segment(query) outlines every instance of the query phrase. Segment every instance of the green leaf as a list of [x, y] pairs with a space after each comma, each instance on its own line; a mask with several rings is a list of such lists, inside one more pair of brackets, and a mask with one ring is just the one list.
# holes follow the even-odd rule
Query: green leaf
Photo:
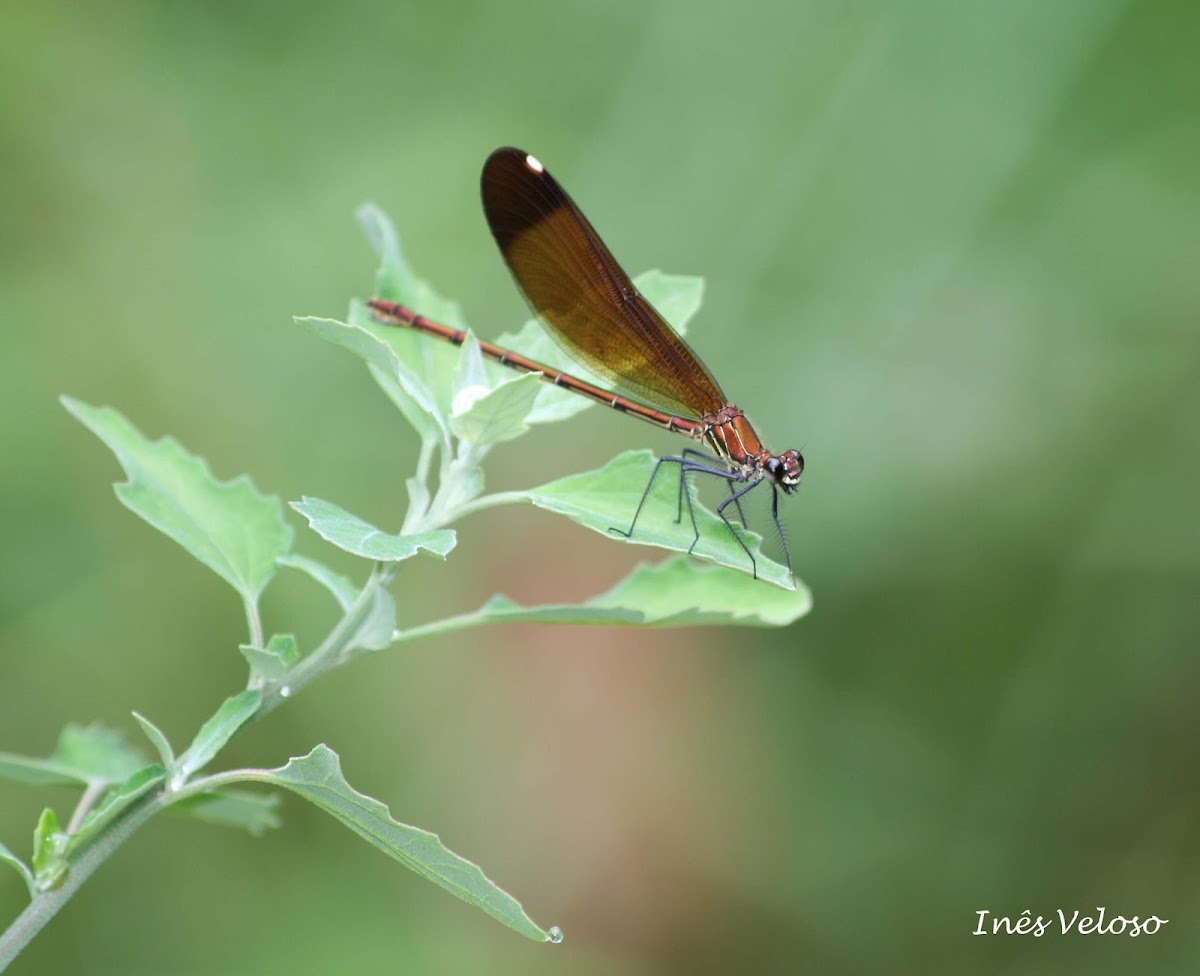
[[0, 843], [0, 861], [6, 862], [13, 866], [21, 875], [25, 882], [31, 897], [35, 896], [37, 890], [33, 873], [27, 865], [4, 845]]
[[267, 830], [278, 828], [281, 822], [277, 812], [279, 797], [273, 794], [265, 795], [234, 789], [222, 789], [215, 791], [197, 794], [178, 800], [169, 807], [169, 811], [212, 824], [245, 830], [253, 836], [259, 836]]
[[294, 635], [272, 635], [264, 649], [246, 644], [239, 646], [239, 650], [251, 666], [252, 681], [275, 681], [280, 679], [298, 662], [300, 655]]
[[370, 245], [380, 259], [380, 266], [376, 276], [375, 294], [396, 301], [402, 301], [414, 295], [417, 287], [415, 277], [404, 258], [398, 235], [390, 218], [374, 204], [366, 203], [357, 208], [355, 215]]
[[444, 413], [424, 377], [409, 364], [402, 361], [390, 344], [361, 325], [317, 317], [297, 317], [295, 321], [322, 338], [352, 352], [368, 363], [376, 380], [422, 438], [448, 445], [450, 437]]
[[[370, 204], [359, 209], [357, 216], [370, 242], [380, 256], [381, 263], [376, 279], [375, 296], [399, 302], [434, 321], [454, 329], [466, 329], [466, 324], [459, 304], [443, 296], [413, 271], [406, 261], [397, 235], [387, 216]], [[449, 345], [407, 329], [376, 323], [363, 302], [352, 302], [350, 322], [368, 327], [387, 342], [401, 361], [420, 377], [431, 392], [443, 418], [449, 416], [452, 393], [450, 377], [457, 352]]]
[[89, 782], [118, 783], [145, 764], [145, 759], [140, 751], [128, 745], [120, 734], [97, 724], [86, 726], [67, 724], [60, 735], [53, 758], [66, 767], [74, 769]]
[[525, 422], [543, 382], [538, 374], [518, 375], [507, 369], [498, 376], [487, 369], [477, 339], [470, 333], [460, 349], [459, 362], [454, 374], [452, 411], [450, 425], [456, 436], [476, 446], [485, 446], [513, 439], [529, 430]]
[[7, 753], [0, 753], [0, 779], [11, 782], [40, 786], [49, 786], [62, 785], [71, 786], [88, 784], [86, 778], [81, 777], [76, 770], [64, 767], [52, 759], [42, 759]]
[[486, 449], [477, 449], [468, 443], [463, 442], [451, 465], [444, 466], [439, 475], [439, 489], [438, 504], [442, 512], [454, 512], [482, 494], [486, 482], [483, 470], [479, 463], [481, 452], [486, 453]]
[[321, 808], [389, 856], [465, 901], [481, 909], [512, 929], [534, 940], [545, 941], [551, 937], [530, 919], [518, 902], [485, 876], [479, 867], [448, 850], [433, 833], [395, 821], [384, 804], [353, 789], [344, 778], [337, 754], [321, 744], [305, 757], [291, 759], [283, 768], [266, 771], [266, 779], [295, 792]]
[[34, 849], [32, 863], [35, 888], [39, 891], [51, 890], [64, 880], [68, 869], [65, 854], [70, 838], [60, 829], [57, 817], [52, 809], [46, 807], [40, 817], [34, 833]]
[[153, 723], [134, 710], [133, 716], [157, 750], [164, 767], [170, 768], [174, 765], [175, 759], [174, 752], [165, 734]]
[[[504, 333], [496, 339], [497, 344], [517, 352], [537, 362], [602, 387], [607, 386], [607, 381], [595, 375], [573, 359], [552, 340], [538, 320], [530, 319], [515, 333]], [[539, 379], [538, 392], [533, 406], [525, 420], [528, 425], [551, 423], [570, 418], [594, 405], [594, 401]], [[511, 369], [494, 364], [489, 368], [511, 375]]]
[[493, 597], [477, 613], [485, 622], [526, 622], [599, 625], [606, 624], [669, 627], [709, 625], [786, 626], [809, 612], [813, 601], [807, 588], [801, 585], [792, 591], [763, 585], [745, 573], [709, 564], [700, 564], [686, 557], [675, 557], [657, 565], [640, 564], [629, 577], [605, 593], [582, 604], [522, 606], [502, 596]]
[[[376, 279], [376, 295], [405, 305], [433, 321], [455, 329], [467, 329], [459, 305], [443, 297], [412, 271], [405, 258], [393, 224], [379, 208], [367, 203], [356, 212], [361, 226], [382, 262]], [[563, 420], [589, 407], [592, 401], [541, 382], [541, 386], [528, 392], [534, 397], [533, 407], [524, 412], [524, 390], [513, 390], [503, 405], [506, 421], [498, 427], [500, 436], [480, 432], [474, 424], [459, 429], [450, 421], [455, 433], [475, 443], [497, 443], [523, 434], [529, 425]], [[385, 338], [399, 359], [410, 367], [414, 375], [421, 378], [444, 416], [461, 416], [466, 408], [450, 411], [463, 389], [461, 383], [446, 387], [448, 354], [445, 344], [403, 328], [371, 325], [372, 330]], [[703, 279], [651, 270], [633, 278], [636, 287], [682, 335], [702, 301]], [[602, 386], [611, 385], [592, 374], [563, 351], [535, 321], [529, 321], [516, 335], [504, 334], [496, 342], [548, 366]], [[490, 362], [472, 384], [495, 390], [507, 369]], [[373, 321], [364, 304], [353, 303], [350, 322], [365, 326]], [[495, 405], [483, 417], [497, 418]], [[523, 410], [522, 424], [511, 418]], [[490, 382], [481, 379], [483, 374], [492, 377]]]
[[77, 852], [97, 837], [104, 828], [128, 808], [132, 803], [157, 786], [166, 778], [166, 769], [157, 763], [146, 766], [132, 774], [125, 782], [107, 792], [101, 803], [88, 814], [79, 830], [70, 840], [70, 852]]
[[687, 626], [725, 624], [745, 626], [780, 627], [788, 625], [810, 612], [812, 605], [811, 592], [800, 582], [791, 590], [764, 586], [745, 572], [709, 564], [699, 564], [685, 557], [677, 557], [655, 565], [640, 565], [627, 579], [588, 603], [599, 608], [636, 610], [644, 616], [644, 623], [659, 626]]
[[[455, 329], [467, 328], [459, 306], [436, 292], [412, 270], [405, 259], [394, 225], [378, 207], [367, 203], [356, 212], [361, 226], [382, 262], [376, 279], [376, 295], [405, 305], [433, 321]], [[399, 359], [407, 364], [439, 405], [443, 417], [451, 415], [452, 396], [456, 403], [464, 387], [459, 382], [448, 392], [445, 378], [448, 353], [441, 343], [403, 328], [372, 325], [372, 330], [385, 338]], [[634, 278], [634, 285], [682, 335], [689, 321], [701, 305], [704, 280], [692, 276], [668, 275], [653, 269]], [[487, 436], [472, 426], [454, 432], [476, 443], [496, 443], [522, 434], [528, 425], [562, 420], [589, 407], [593, 401], [543, 383], [533, 394], [536, 400], [520, 425], [510, 419], [501, 426], [503, 436]], [[497, 343], [554, 368], [606, 387], [606, 382], [590, 373], [560, 348], [535, 321], [530, 321], [517, 335], [503, 334]], [[471, 384], [495, 389], [506, 369], [490, 362]], [[351, 322], [365, 326], [373, 321], [363, 303], [352, 304]], [[523, 406], [521, 399], [504, 403], [505, 412], [511, 419]], [[523, 395], [525, 390], [514, 390], [509, 396]], [[495, 407], [485, 415], [495, 419]], [[461, 417], [465, 407], [452, 412]]]
[[405, 480], [406, 489], [409, 499], [409, 507], [412, 512], [422, 515], [427, 512], [431, 502], [430, 490], [424, 480], [420, 477], [410, 477]]
[[126, 418], [111, 408], [96, 408], [65, 396], [62, 401], [68, 410], [103, 441], [115, 454], [130, 480], [114, 485], [118, 497], [129, 509], [172, 538], [239, 591], [247, 602], [255, 600], [275, 571], [276, 559], [290, 549], [293, 531], [284, 521], [279, 498], [260, 494], [246, 475], [224, 483], [216, 481], [203, 460], [189, 453], [172, 437], [149, 442]]
[[519, 437], [529, 429], [526, 420], [543, 384], [538, 374], [524, 374], [502, 383], [490, 390], [485, 387], [468, 388], [455, 403], [455, 411], [450, 420], [451, 428], [457, 437], [477, 446], [482, 446], [500, 443]]
[[347, 552], [377, 561], [392, 562], [406, 560], [422, 550], [444, 559], [457, 542], [453, 530], [440, 530], [408, 536], [385, 533], [332, 503], [307, 496], [300, 501], [289, 503], [292, 508], [308, 519], [310, 526], [323, 538]]
[[145, 764], [145, 758], [135, 749], [127, 745], [118, 733], [98, 725], [82, 726], [73, 723], [67, 725], [60, 734], [55, 750], [48, 760], [0, 753], [0, 779], [35, 785], [80, 785], [117, 783]]
[[[554, 604], [527, 606], [519, 604], [502, 594], [496, 594], [474, 613], [460, 618], [452, 618], [451, 629], [455, 624], [472, 625], [483, 623], [513, 623], [517, 622], [595, 626], [606, 625], [641, 625], [647, 622], [645, 616], [639, 611], [627, 608], [594, 606], [590, 601], [580, 604]], [[401, 637], [407, 636], [402, 632]]]
[[[684, 503], [681, 521], [674, 521], [678, 508], [678, 465], [664, 465], [659, 471], [630, 540], [610, 530], [627, 531], [656, 465], [655, 457], [645, 449], [620, 454], [601, 469], [571, 476], [523, 493], [534, 505], [563, 514], [580, 524], [613, 539], [687, 552], [696, 537]], [[700, 536], [692, 555], [751, 574], [751, 562], [726, 525], [697, 500], [693, 507]], [[737, 533], [755, 555], [758, 578], [790, 590], [796, 586], [786, 567], [761, 554], [761, 536], [738, 526]]]
[[[466, 339], [459, 347], [457, 361], [453, 377], [453, 395], [455, 412], [459, 412], [456, 405], [462, 397], [480, 387], [486, 392], [499, 383], [493, 382], [489, 376], [478, 340], [473, 333], [468, 332]], [[510, 379], [512, 373], [506, 370]]]
[[255, 689], [249, 689], [225, 700], [214, 715], [203, 724], [189, 748], [180, 758], [173, 772], [172, 787], [177, 790], [196, 772], [208, 764], [243, 724], [256, 713], [262, 701], [262, 693]]
[[279, 565], [298, 570], [306, 574], [329, 590], [335, 598], [343, 610], [347, 610], [353, 603], [357, 595], [358, 589], [348, 578], [337, 573], [318, 561], [298, 554], [293, 553], [282, 557], [278, 560]]
[[395, 602], [391, 594], [384, 586], [376, 584], [371, 606], [367, 615], [355, 633], [347, 639], [347, 648], [351, 650], [359, 649], [369, 651], [383, 650], [391, 645], [395, 639], [397, 620]]
[[456, 329], [466, 328], [459, 304], [443, 296], [412, 270], [404, 256], [400, 241], [392, 223], [385, 213], [373, 204], [364, 204], [356, 213], [359, 223], [372, 247], [379, 256], [381, 261], [376, 280], [375, 296], [402, 303], [433, 320]]

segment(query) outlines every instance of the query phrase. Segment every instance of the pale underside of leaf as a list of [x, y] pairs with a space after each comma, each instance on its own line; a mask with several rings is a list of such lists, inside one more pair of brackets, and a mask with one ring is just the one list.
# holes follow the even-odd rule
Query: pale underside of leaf
[[518, 902], [484, 875], [478, 866], [448, 850], [435, 834], [395, 821], [384, 804], [353, 789], [344, 778], [337, 754], [324, 746], [318, 746], [307, 756], [293, 759], [280, 769], [256, 771], [256, 778], [277, 784], [295, 792], [317, 805], [383, 852], [465, 901], [483, 910], [514, 930], [532, 939], [546, 942], [549, 934], [533, 922]]
[[789, 625], [812, 610], [810, 591], [800, 584], [794, 591], [765, 585], [742, 572], [676, 556], [659, 564], [638, 566], [631, 575], [605, 593], [579, 604], [523, 606], [501, 596], [494, 597], [477, 612], [487, 622], [534, 622], [559, 624], [620, 625], [667, 627], [722, 625], [777, 627]]
[[421, 551], [444, 559], [455, 545], [456, 537], [453, 530], [440, 530], [410, 535], [391, 534], [383, 531], [332, 503], [318, 498], [306, 497], [289, 505], [304, 516], [312, 527], [321, 537], [350, 553], [377, 561], [394, 562], [408, 559]]
[[146, 764], [140, 751], [127, 744], [119, 733], [98, 724], [86, 725], [70, 723], [61, 731], [52, 756], [44, 759], [0, 752], [0, 779], [35, 785], [102, 785], [119, 783]]
[[214, 825], [231, 827], [247, 831], [253, 836], [258, 836], [270, 829], [278, 828], [281, 823], [278, 813], [279, 797], [274, 794], [263, 795], [247, 791], [227, 788], [214, 791], [196, 794], [174, 802], [168, 808], [169, 812], [194, 818]]
[[[450, 433], [446, 423], [447, 414], [439, 405], [432, 389], [425, 378], [399, 355], [393, 345], [362, 324], [315, 317], [298, 317], [296, 322], [327, 341], [353, 352], [369, 365], [373, 376], [411, 424], [423, 438], [437, 440], [444, 446], [449, 445]], [[365, 317], [365, 313], [358, 313], [351, 318]]]
[[179, 759], [174, 775], [176, 788], [211, 761], [243, 724], [253, 716], [262, 702], [262, 693], [255, 689], [248, 689], [226, 699], [217, 710], [200, 728], [188, 749]]
[[228, 482], [216, 481], [203, 459], [189, 453], [172, 437], [150, 442], [126, 418], [112, 408], [96, 408], [64, 396], [63, 404], [114, 452], [129, 479], [115, 486], [118, 497], [129, 509], [172, 538], [238, 590], [246, 600], [255, 600], [275, 571], [277, 558], [289, 551], [293, 532], [284, 520], [278, 497], [262, 495], [245, 474]]
[[25, 882], [28, 892], [31, 897], [36, 894], [35, 879], [29, 866], [4, 845], [0, 842], [0, 860], [9, 864], [19, 873]]

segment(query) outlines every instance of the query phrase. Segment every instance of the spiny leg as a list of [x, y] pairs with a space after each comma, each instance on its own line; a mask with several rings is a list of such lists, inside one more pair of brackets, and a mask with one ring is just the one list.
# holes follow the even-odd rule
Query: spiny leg
[[666, 456], [659, 458], [639, 502], [628, 530], [622, 530], [615, 527], [609, 527], [609, 531], [627, 538], [631, 537], [634, 529], [661, 467], [665, 463], [675, 463], [680, 465], [680, 493], [677, 499], [677, 523], [681, 521], [683, 497], [687, 498], [690, 519], [695, 533], [693, 548], [699, 538], [699, 531], [696, 521], [692, 499], [685, 482], [686, 471], [697, 470], [727, 478], [731, 476], [728, 471], [712, 466], [721, 463], [720, 459], [707, 453], [690, 448], [684, 448], [680, 456]]
[[650, 478], [643, 492], [628, 530], [622, 530], [615, 527], [609, 527], [609, 531], [617, 534], [627, 539], [631, 537], [639, 517], [660, 470], [664, 463], [676, 463], [682, 466], [685, 462], [684, 457], [665, 456], [658, 459]]
[[[677, 496], [677, 515], [675, 521], [676, 525], [681, 522], [683, 500], [686, 488], [685, 470], [681, 462]], [[689, 495], [689, 511], [691, 507], [690, 493]]]
[[[710, 471], [717, 464], [722, 463], [722, 459], [704, 452], [693, 449], [684, 449], [681, 453], [686, 457], [691, 456], [699, 458], [705, 463], [705, 469]], [[740, 521], [744, 529], [748, 527], [744, 513], [739, 498], [734, 498]], [[736, 495], [735, 484], [743, 479], [739, 477], [731, 477], [726, 480], [732, 497]]]
[[778, 510], [778, 505], [779, 489], [772, 483], [772, 517], [783, 548], [788, 569], [790, 575], [794, 582], [795, 577], [789, 545], [782, 525], [779, 519]]
[[[680, 478], [682, 497], [687, 499], [689, 516], [693, 529], [693, 540], [686, 552], [692, 554], [701, 537], [695, 512], [694, 502], [687, 477], [690, 473], [696, 472], [720, 478], [726, 481], [732, 493], [734, 484], [740, 484], [745, 480], [739, 470], [729, 470], [720, 459], [696, 450], [684, 450], [685, 459], [680, 466]], [[736, 502], [743, 492], [739, 492], [732, 500]], [[728, 520], [722, 519], [729, 525]], [[735, 539], [738, 534], [734, 531]]]
[[[689, 517], [693, 528], [694, 536], [693, 541], [687, 550], [690, 555], [701, 538], [695, 514], [692, 496], [686, 478], [687, 474], [690, 469], [687, 464], [680, 464], [680, 506], [686, 497], [689, 513]], [[681, 520], [681, 513], [677, 513], [677, 525]]]
[[[692, 448], [685, 448], [680, 452], [683, 459], [680, 468], [680, 475], [679, 496], [677, 500], [677, 512], [676, 523], [681, 522], [683, 500], [686, 489], [686, 473], [690, 470], [699, 470], [709, 473], [719, 470], [717, 466], [722, 464], [721, 459], [709, 453]], [[689, 493], [688, 498], [689, 510], [694, 529], [696, 526], [694, 513], [692, 509], [692, 500]]]
[[681, 520], [682, 503], [685, 496], [688, 504], [689, 514], [694, 533], [693, 541], [687, 550], [690, 555], [701, 538], [695, 514], [693, 500], [686, 476], [691, 471], [714, 474], [727, 479], [732, 487], [732, 473], [717, 466], [722, 463], [720, 458], [692, 448], [685, 448], [681, 453], [684, 460], [680, 467], [679, 497], [677, 501], [677, 525]]
[[694, 471], [715, 476], [724, 479], [730, 486], [731, 496], [717, 507], [717, 513], [745, 553], [751, 561], [753, 578], [757, 579], [757, 563], [755, 557], [726, 514], [725, 509], [731, 504], [736, 505], [744, 526], [745, 521], [740, 502], [741, 497], [758, 485], [761, 479], [751, 481], [735, 491], [734, 485], [745, 480], [738, 472], [715, 466], [712, 462], [721, 463], [720, 459], [699, 451], [685, 449], [680, 456], [666, 456], [659, 458], [643, 492], [628, 531], [609, 526], [609, 531], [620, 535], [625, 538], [631, 538], [637, 522], [662, 465], [666, 463], [680, 464], [680, 488], [679, 509], [676, 522], [681, 521], [682, 498], [687, 497], [690, 518], [695, 536], [687, 552], [691, 554], [701, 538], [690, 492], [686, 490], [686, 475]]
[[683, 495], [685, 488], [685, 465], [699, 464], [706, 470], [721, 463], [720, 459], [708, 453], [692, 448], [684, 448], [681, 452], [682, 460], [680, 474], [680, 493], [677, 502], [677, 512], [676, 523], [681, 522]]
[[[756, 561], [752, 553], [724, 512], [725, 508], [732, 503], [740, 507], [740, 498], [759, 484], [761, 479], [753, 480], [748, 483], [739, 471], [728, 469], [694, 461], [681, 462], [681, 475], [692, 472], [699, 472], [724, 479], [730, 485], [731, 497], [718, 506], [717, 513], [751, 561], [754, 578], [757, 578]], [[691, 554], [700, 537], [689, 493], [689, 509], [695, 534], [693, 542], [688, 551]], [[707, 461], [713, 460], [699, 452], [693, 452]], [[735, 491], [735, 485], [745, 485]]]
[[[683, 460], [680, 465], [680, 508], [684, 497], [687, 501], [690, 520], [693, 528], [694, 538], [687, 551], [690, 556], [700, 540], [700, 534], [694, 508], [694, 503], [686, 479], [687, 473], [696, 472], [713, 475], [725, 479], [732, 486], [734, 481], [741, 480], [739, 475], [721, 468], [714, 467], [709, 463]], [[683, 454], [697, 456], [708, 462], [713, 460], [710, 456], [694, 450], [689, 452], [685, 450]], [[677, 523], [681, 521], [681, 512], [676, 519]]]
[[688, 501], [688, 516], [691, 521], [691, 529], [692, 535], [691, 544], [688, 548], [688, 556], [694, 550], [700, 538], [700, 526], [696, 525], [696, 509], [691, 500], [691, 492], [688, 488], [688, 471], [707, 471], [707, 468], [699, 468], [689, 465], [679, 465], [679, 490]]
[[[681, 484], [688, 473], [697, 472], [710, 475], [724, 479], [732, 487], [733, 483], [743, 481], [739, 472], [729, 470], [714, 464], [721, 464], [720, 460], [698, 451], [693, 450], [682, 452], [703, 459], [699, 461], [686, 461], [681, 464]], [[701, 538], [695, 514], [693, 501], [689, 490], [686, 496], [688, 501], [689, 513], [694, 532], [693, 542], [687, 551], [691, 554]]]
[[756, 487], [761, 483], [761, 479], [753, 480], [735, 492], [718, 506], [716, 511], [743, 550], [751, 560], [753, 578], [757, 580], [757, 568], [756, 559], [746, 543], [741, 537], [725, 513], [725, 509], [731, 504], [738, 504], [741, 497]]
[[740, 498], [735, 491], [734, 482], [730, 481], [728, 484], [731, 496], [731, 500], [735, 502], [739, 520], [744, 528], [748, 528], [745, 516], [740, 502]]

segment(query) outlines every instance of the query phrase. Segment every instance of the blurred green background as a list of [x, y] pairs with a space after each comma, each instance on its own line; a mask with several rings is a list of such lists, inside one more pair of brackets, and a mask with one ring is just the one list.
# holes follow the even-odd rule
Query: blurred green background
[[[45, 754], [65, 721], [101, 719], [136, 736], [128, 710], [143, 711], [180, 742], [244, 679], [242, 613], [231, 590], [114, 500], [115, 460], [56, 403], [60, 392], [119, 407], [149, 435], [174, 434], [227, 478], [243, 471], [284, 499], [314, 493], [395, 529], [416, 441], [357, 362], [293, 325], [293, 314], [337, 315], [370, 289], [374, 261], [351, 216], [368, 199], [392, 213], [414, 262], [490, 337], [520, 321], [524, 309], [486, 231], [477, 199], [478, 167], [495, 145], [534, 151], [562, 179], [627, 266], [706, 274], [709, 294], [692, 342], [775, 447], [803, 446], [809, 474], [786, 510], [798, 573], [815, 591], [814, 614], [785, 631], [490, 629], [408, 646], [333, 675], [236, 741], [228, 762], [272, 766], [325, 740], [342, 754], [349, 779], [480, 864], [542, 923], [566, 929], [562, 947], [536, 946], [403, 870], [315, 810], [288, 798], [285, 829], [258, 840], [168, 817], [151, 824], [105, 866], [13, 968], [14, 973], [729, 973], [1193, 973], [1200, 962], [1197, 746], [1200, 618], [1200, 329], [1200, 6], [1114, 0], [1069, 2], [511, 3], [42, 3], [8, 5], [0, 38], [0, 304], [6, 352], [1, 361], [0, 749]], [[472, 607], [498, 589], [524, 601], [587, 597], [657, 553], [612, 543], [538, 510], [507, 509], [470, 518], [448, 563], [408, 563], [394, 590], [408, 623]], [[677, 448], [674, 438], [598, 409], [496, 452], [491, 484], [523, 486], [599, 465], [624, 447]], [[1096, 907], [1172, 920], [1156, 937], [972, 937], [976, 914]], [[307, 582], [286, 578], [267, 591], [267, 626], [317, 638], [330, 612]], [[23, 853], [40, 806], [71, 799], [0, 784], [0, 839]], [[15, 873], [0, 881], [2, 918], [18, 913], [24, 894]], [[299, 526], [301, 552], [336, 558]]]

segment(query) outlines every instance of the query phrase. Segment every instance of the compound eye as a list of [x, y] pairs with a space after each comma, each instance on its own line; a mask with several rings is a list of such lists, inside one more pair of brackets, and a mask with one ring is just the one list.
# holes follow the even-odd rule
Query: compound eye
[[792, 450], [783, 455], [784, 472], [782, 476], [782, 482], [786, 485], [792, 487], [798, 485], [804, 469], [804, 461], [802, 456], [798, 451]]

